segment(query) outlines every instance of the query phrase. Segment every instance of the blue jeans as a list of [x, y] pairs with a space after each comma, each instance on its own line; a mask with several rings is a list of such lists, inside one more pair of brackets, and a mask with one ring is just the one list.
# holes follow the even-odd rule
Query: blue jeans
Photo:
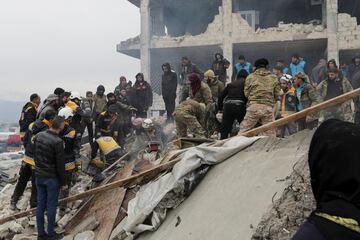
[[60, 184], [58, 178], [36, 178], [37, 194], [37, 204], [36, 217], [38, 236], [42, 236], [46, 235], [44, 227], [44, 217], [45, 209], [47, 209], [47, 215], [48, 225], [47, 234], [52, 237], [55, 233], [54, 230], [58, 200], [60, 188]]

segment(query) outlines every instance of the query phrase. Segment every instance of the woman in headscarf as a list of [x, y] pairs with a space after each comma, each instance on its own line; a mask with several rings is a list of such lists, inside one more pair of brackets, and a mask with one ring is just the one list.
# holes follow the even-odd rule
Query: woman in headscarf
[[309, 155], [309, 163], [312, 189], [316, 202], [316, 209], [302, 226], [293, 238], [293, 240], [351, 240], [360, 239], [360, 147], [360, 126], [348, 122], [332, 119], [323, 123], [317, 130], [314, 135], [310, 146]]

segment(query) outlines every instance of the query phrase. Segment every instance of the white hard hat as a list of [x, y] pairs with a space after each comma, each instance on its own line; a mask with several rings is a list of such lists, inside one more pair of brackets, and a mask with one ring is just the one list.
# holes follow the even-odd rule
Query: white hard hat
[[71, 100], [76, 99], [82, 100], [80, 99], [82, 98], [79, 92], [74, 91], [72, 92], [71, 93], [70, 98]]
[[74, 116], [74, 113], [72, 109], [68, 107], [63, 107], [65, 108], [60, 109], [58, 115], [59, 116], [65, 118], [63, 119], [67, 119]]
[[283, 74], [283, 75], [280, 79], [280, 81], [292, 82], [293, 81], [293, 77], [291, 75], [287, 74]]
[[145, 119], [142, 124], [142, 127], [145, 129], [147, 129], [153, 126], [153, 121], [150, 119]]

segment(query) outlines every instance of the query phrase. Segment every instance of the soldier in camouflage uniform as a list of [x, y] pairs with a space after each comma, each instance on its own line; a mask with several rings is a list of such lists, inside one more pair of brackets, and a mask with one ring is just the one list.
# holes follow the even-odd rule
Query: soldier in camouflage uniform
[[[309, 80], [307, 76], [303, 73], [297, 73], [294, 80], [297, 98], [298, 102], [297, 107], [298, 111], [301, 111], [310, 107], [318, 104], [319, 102], [319, 98], [316, 89], [309, 82]], [[311, 129], [317, 127], [318, 123], [319, 115], [316, 113], [312, 114], [310, 114], [306, 116], [307, 117], [298, 121], [298, 130], [300, 131], [306, 129], [304, 128]]]
[[[317, 90], [321, 101], [325, 101], [333, 98], [348, 92], [352, 91], [353, 89], [349, 81], [344, 77], [339, 77], [339, 70], [336, 68], [332, 68], [328, 70], [328, 79], [324, 80], [317, 86]], [[332, 107], [322, 111], [321, 114], [324, 121], [329, 119], [334, 118], [345, 121], [354, 122], [354, 112], [352, 108], [353, 101], [351, 100], [337, 106]]]
[[200, 103], [202, 103], [206, 105], [206, 106], [210, 105], [213, 101], [213, 99], [210, 88], [209, 87], [206, 83], [202, 82], [197, 74], [193, 74], [189, 76], [190, 85], [189, 94], [189, 98]]
[[220, 131], [220, 124], [217, 119], [216, 116], [218, 110], [217, 103], [218, 96], [222, 93], [225, 87], [224, 86], [223, 82], [219, 81], [212, 69], [204, 73], [204, 79], [211, 91], [212, 96], [214, 101], [207, 109], [205, 118], [206, 120], [205, 125], [206, 123], [206, 127], [208, 137], [210, 137], [217, 134], [216, 133]]
[[177, 133], [178, 137], [187, 137], [188, 128], [194, 137], [203, 138], [205, 137], [204, 120], [205, 109], [204, 105], [190, 99], [188, 99], [176, 107], [174, 114], [175, 121], [177, 129]]
[[[267, 69], [269, 64], [268, 59], [260, 59], [255, 62], [256, 71], [249, 75], [245, 81], [245, 86], [244, 91], [245, 95], [248, 99], [248, 106], [247, 111], [245, 117], [240, 126], [240, 130], [239, 134], [241, 134], [252, 129], [258, 122], [262, 125], [269, 123], [274, 121], [274, 109], [276, 102], [280, 100], [281, 90], [279, 82], [276, 76]], [[264, 131], [264, 135], [272, 136], [276, 136], [276, 130], [270, 130], [265, 132]]]

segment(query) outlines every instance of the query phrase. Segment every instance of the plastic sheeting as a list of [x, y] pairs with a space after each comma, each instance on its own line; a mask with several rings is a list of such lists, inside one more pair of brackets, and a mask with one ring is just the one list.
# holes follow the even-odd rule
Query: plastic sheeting
[[141, 187], [135, 198], [130, 201], [128, 207], [128, 216], [122, 228], [128, 237], [120, 239], [132, 239], [139, 234], [145, 231], [154, 231], [159, 227], [166, 217], [167, 209], [177, 207], [188, 195], [207, 172], [207, 165], [214, 165], [226, 160], [252, 144], [260, 138], [258, 137], [249, 138], [243, 137], [234, 137], [226, 142], [220, 147], [209, 146], [209, 143], [190, 148], [181, 155], [182, 160], [175, 165], [172, 171], [160, 177], [156, 180], [148, 184]]

